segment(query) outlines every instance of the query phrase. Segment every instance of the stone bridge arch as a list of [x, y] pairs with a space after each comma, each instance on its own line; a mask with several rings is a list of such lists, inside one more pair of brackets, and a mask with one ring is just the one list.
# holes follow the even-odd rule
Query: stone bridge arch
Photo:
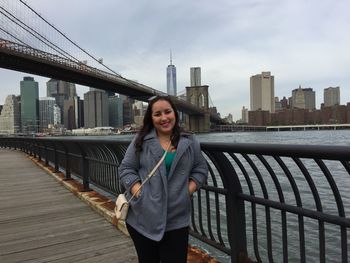
[[210, 132], [210, 125], [209, 102], [209, 97], [208, 90], [209, 86], [207, 85], [202, 86], [196, 86], [186, 87], [186, 97], [188, 102], [204, 110], [206, 114], [202, 115], [188, 115], [186, 119], [186, 125], [189, 130], [195, 132]]

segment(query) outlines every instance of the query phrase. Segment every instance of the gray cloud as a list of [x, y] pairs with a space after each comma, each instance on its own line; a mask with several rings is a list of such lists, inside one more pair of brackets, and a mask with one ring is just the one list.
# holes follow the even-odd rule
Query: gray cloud
[[[323, 101], [323, 89], [329, 86], [341, 86], [341, 103], [350, 102], [350, 78], [348, 72], [350, 57], [348, 50], [350, 39], [348, 32], [350, 21], [347, 11], [350, 7], [350, 3], [345, 0], [334, 1], [270, 0], [244, 1], [246, 0], [190, 1], [134, 0], [130, 1], [112, 0], [95, 1], [89, 0], [53, 0], [48, 2], [40, 0], [27, 0], [30, 5], [79, 44], [97, 57], [103, 57], [106, 64], [124, 76], [163, 91], [166, 90], [165, 70], [169, 62], [169, 50], [173, 49], [173, 63], [177, 66], [178, 90], [183, 90], [189, 83], [189, 68], [193, 66], [202, 66], [202, 84], [209, 85], [212, 100], [222, 115], [233, 114], [235, 119], [241, 118], [240, 111], [243, 105], [249, 108], [249, 77], [262, 71], [271, 71], [275, 78], [275, 94], [280, 97], [291, 95], [291, 90], [300, 86], [313, 88], [316, 92], [317, 106]], [[0, 103], [4, 101], [6, 95], [12, 93], [19, 94], [19, 81], [25, 74], [12, 72], [0, 69], [1, 86]], [[45, 96], [45, 78], [35, 77], [40, 83], [41, 95]], [[75, 54], [83, 60], [81, 51]], [[87, 89], [79, 88], [81, 94]]]

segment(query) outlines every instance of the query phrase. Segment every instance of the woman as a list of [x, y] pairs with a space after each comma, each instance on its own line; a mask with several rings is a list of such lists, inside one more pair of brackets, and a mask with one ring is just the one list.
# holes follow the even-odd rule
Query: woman
[[[190, 222], [191, 202], [191, 195], [206, 182], [208, 172], [206, 162], [201, 153], [200, 146], [193, 134], [183, 132], [180, 127], [178, 113], [175, 106], [169, 97], [158, 96], [150, 100], [144, 117], [143, 126], [128, 148], [120, 167], [120, 181], [127, 191], [128, 201], [133, 194], [137, 196], [130, 201], [130, 207], [126, 221], [127, 228], [134, 243], [138, 256], [139, 262], [151, 263], [156, 262], [168, 263], [173, 262], [179, 263], [187, 261], [188, 233], [188, 227]], [[168, 149], [165, 159], [153, 177], [138, 191], [141, 184], [161, 158], [166, 149]]]

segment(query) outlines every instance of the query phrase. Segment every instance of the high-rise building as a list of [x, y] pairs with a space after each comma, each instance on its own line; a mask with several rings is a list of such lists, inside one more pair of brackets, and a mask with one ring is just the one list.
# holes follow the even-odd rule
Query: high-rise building
[[47, 83], [47, 97], [54, 97], [55, 94], [63, 94], [68, 98], [76, 96], [76, 88], [74, 83], [70, 83], [65, 81], [53, 79], [50, 79]]
[[60, 125], [62, 123], [61, 118], [61, 111], [60, 107], [56, 104], [54, 106], [54, 125]]
[[190, 70], [190, 83], [192, 87], [195, 86], [201, 86], [201, 68], [199, 67], [191, 67]]
[[167, 70], [167, 93], [170, 95], [176, 96], [177, 94], [176, 74], [176, 68], [172, 63], [172, 54], [170, 51], [170, 65], [168, 65]]
[[275, 97], [275, 112], [282, 110], [282, 105], [280, 99], [279, 101], [279, 97]]
[[79, 96], [75, 96], [68, 99], [64, 100], [63, 121], [64, 127], [69, 130], [70, 130], [82, 127], [81, 123], [81, 119], [82, 113], [81, 114], [82, 108], [81, 102]]
[[135, 101], [134, 103], [134, 107], [135, 115], [142, 116], [144, 116], [145, 113], [147, 108], [147, 104], [146, 106], [142, 101]]
[[289, 101], [284, 95], [283, 99], [280, 100], [282, 109], [286, 109], [289, 108]]
[[43, 97], [39, 98], [39, 121], [40, 125], [39, 127], [39, 131], [44, 132], [47, 128], [48, 130], [49, 125], [53, 125], [54, 123], [54, 106], [56, 103], [55, 98], [51, 97]]
[[134, 100], [130, 98], [125, 97], [125, 99], [123, 99], [123, 124], [125, 125], [129, 125], [133, 123], [134, 123], [134, 119], [133, 108]]
[[272, 76], [270, 72], [262, 72], [262, 73], [250, 77], [250, 110], [253, 111], [261, 110], [268, 111], [271, 113], [275, 113], [275, 107], [274, 84], [274, 76]]
[[243, 106], [242, 111], [242, 123], [248, 123], [248, 109]]
[[63, 117], [63, 121], [64, 127], [68, 130], [76, 129], [77, 128], [75, 124], [75, 110], [74, 105], [75, 107], [74, 98], [70, 98], [65, 100], [64, 99]]
[[108, 106], [108, 98], [107, 93], [102, 90], [95, 89], [91, 88], [90, 91], [84, 94], [84, 128], [104, 127], [109, 125]]
[[24, 77], [20, 84], [21, 106], [21, 126], [22, 132], [28, 133], [37, 132], [39, 127], [39, 93], [38, 82], [34, 81], [34, 77]]
[[291, 108], [296, 109], [304, 109], [315, 110], [315, 91], [312, 90], [312, 88], [301, 88], [300, 84], [298, 89], [296, 89], [292, 90], [291, 107]]
[[[65, 81], [53, 79], [50, 79], [47, 83], [47, 97], [54, 97], [56, 100], [56, 104], [60, 107], [61, 111], [61, 116], [63, 117], [64, 115], [64, 101], [67, 100], [71, 99], [76, 96], [77, 96], [76, 92], [76, 88], [74, 83], [70, 83]], [[64, 123], [65, 127], [69, 124]], [[60, 119], [64, 122], [64, 118]]]
[[19, 132], [20, 130], [20, 114], [19, 103], [18, 98], [14, 95], [8, 95], [5, 100], [5, 102], [0, 113], [0, 134], [14, 134]]
[[324, 89], [324, 106], [327, 107], [331, 106], [340, 105], [340, 90], [339, 86], [337, 87], [331, 87]]
[[147, 109], [147, 105], [145, 104], [141, 101], [135, 101], [135, 103], [133, 105], [134, 125], [135, 123], [137, 126], [141, 126], [143, 125], [144, 115]]
[[74, 97], [74, 101], [75, 119], [75, 126], [78, 128], [84, 127], [84, 101], [80, 99], [79, 95]]
[[108, 97], [109, 118], [109, 126], [120, 128], [124, 127], [123, 126], [123, 97], [125, 97], [120, 95], [118, 96], [112, 96]]

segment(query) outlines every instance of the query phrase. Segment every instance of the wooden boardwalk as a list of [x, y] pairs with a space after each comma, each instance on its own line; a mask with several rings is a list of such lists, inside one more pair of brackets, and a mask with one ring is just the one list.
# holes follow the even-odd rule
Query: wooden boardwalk
[[72, 262], [97, 263], [137, 262], [136, 254], [131, 239], [117, 229], [61, 185], [51, 176], [37, 166], [22, 153], [10, 150], [0, 149], [0, 263], [24, 262], [28, 263], [53, 262]]

